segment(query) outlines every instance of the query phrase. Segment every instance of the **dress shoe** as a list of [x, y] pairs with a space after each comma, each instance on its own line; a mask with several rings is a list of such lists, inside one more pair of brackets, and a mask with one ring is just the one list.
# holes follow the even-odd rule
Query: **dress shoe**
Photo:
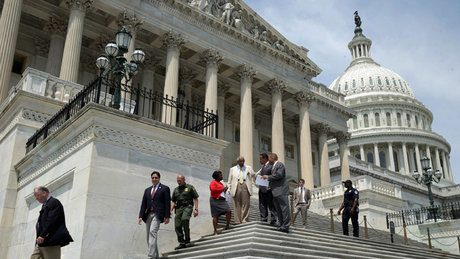
[[275, 226], [276, 226], [276, 221], [272, 221], [271, 220], [270, 225]]
[[280, 231], [285, 233], [289, 233], [289, 229], [285, 228], [281, 229]]
[[180, 244], [179, 246], [175, 247], [175, 250], [177, 250], [181, 249], [186, 248], [186, 245], [184, 244]]

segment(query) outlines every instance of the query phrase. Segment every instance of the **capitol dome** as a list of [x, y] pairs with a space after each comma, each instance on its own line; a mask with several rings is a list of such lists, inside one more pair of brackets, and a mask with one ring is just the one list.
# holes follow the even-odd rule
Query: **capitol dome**
[[[355, 115], [347, 122], [348, 128], [351, 137], [348, 143], [349, 154], [357, 159], [373, 164], [383, 169], [409, 176], [415, 171], [421, 171], [420, 159], [425, 156], [430, 159], [430, 167], [443, 173], [442, 181], [453, 182], [449, 159], [450, 151], [450, 145], [443, 137], [432, 131], [433, 114], [420, 101], [416, 99], [410, 86], [400, 75], [386, 68], [382, 67], [371, 58], [370, 51], [372, 41], [363, 35], [359, 15], [353, 38], [348, 45], [352, 58], [351, 62], [342, 75], [333, 81], [329, 88], [335, 91], [345, 95], [345, 105], [354, 111]], [[330, 150], [338, 150], [338, 146], [336, 142], [331, 142]]]

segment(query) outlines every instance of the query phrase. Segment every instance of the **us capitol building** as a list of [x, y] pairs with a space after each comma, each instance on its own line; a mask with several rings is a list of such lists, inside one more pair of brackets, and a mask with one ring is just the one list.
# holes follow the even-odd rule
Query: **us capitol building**
[[[192, 239], [210, 233], [212, 228], [208, 200], [212, 171], [221, 169], [226, 175], [240, 154], [246, 158], [246, 164], [259, 169], [258, 155], [263, 152], [275, 152], [286, 166], [289, 183], [294, 188], [299, 178], [304, 178], [313, 195], [312, 210], [324, 214], [340, 205], [343, 192], [342, 180], [351, 178], [360, 192], [360, 210], [376, 228], [385, 228], [385, 213], [428, 205], [426, 187], [416, 183], [411, 176], [414, 170], [421, 171], [420, 158], [424, 155], [431, 159], [433, 168], [442, 171], [441, 183], [433, 185], [435, 204], [459, 200], [460, 187], [454, 184], [449, 160], [450, 146], [443, 137], [431, 131], [433, 116], [415, 97], [409, 84], [395, 73], [378, 65], [370, 57], [371, 41], [364, 36], [360, 27], [355, 28], [355, 36], [349, 45], [353, 61], [343, 74], [328, 87], [313, 80], [322, 71], [308, 56], [309, 49], [291, 43], [242, 1], [232, 0], [207, 1], [203, 0], [3, 0], [0, 22], [0, 155], [0, 254], [6, 258], [29, 258], [34, 246], [35, 224], [41, 207], [32, 194], [34, 186], [45, 185], [64, 204], [68, 228], [75, 242], [61, 250], [65, 258], [144, 258], [146, 249], [144, 227], [136, 224], [143, 190], [150, 185], [150, 172], [160, 170], [162, 183], [175, 188], [177, 174], [184, 174], [188, 183], [193, 184], [199, 193], [200, 216], [192, 219]], [[116, 46], [125, 53], [124, 77], [115, 89], [96, 77], [105, 73], [104, 61]], [[173, 224], [161, 225], [159, 246], [163, 252], [173, 249], [175, 237]], [[190, 110], [199, 123], [191, 125]]]

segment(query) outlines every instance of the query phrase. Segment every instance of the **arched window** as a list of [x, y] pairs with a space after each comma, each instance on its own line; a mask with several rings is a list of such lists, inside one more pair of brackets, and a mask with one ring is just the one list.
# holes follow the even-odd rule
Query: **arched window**
[[395, 172], [399, 172], [400, 171], [399, 166], [398, 155], [396, 151], [393, 152], [393, 157], [395, 169]]
[[353, 79], [352, 84], [352, 88], [355, 89], [356, 88], [356, 84], [355, 79]]
[[364, 80], [365, 79], [361, 78], [361, 87], [364, 87]]
[[345, 88], [344, 88], [346, 92], [348, 89], [348, 82], [345, 82]]
[[401, 114], [399, 113], [397, 113], [397, 122], [398, 126], [402, 126]]
[[422, 118], [421, 123], [422, 121], [422, 129], [426, 129], [425, 126], [425, 118]]
[[392, 126], [391, 119], [391, 114], [392, 113], [388, 112], [386, 114], [386, 125], [388, 126]]
[[411, 119], [409, 114], [406, 114], [406, 118], [408, 127], [411, 127]]
[[418, 116], [415, 116], [415, 127], [418, 128], [419, 126]]
[[340, 84], [338, 88], [338, 93], [341, 93], [341, 89]]
[[392, 78], [393, 83], [394, 87], [398, 87], [397, 86], [396, 82], [394, 78]]
[[353, 129], [358, 129], [358, 124], [357, 117], [355, 116], [353, 116]]
[[379, 113], [375, 113], [375, 124], [378, 128], [380, 125], [380, 117]]
[[385, 168], [387, 168], [386, 161], [386, 156], [384, 151], [380, 151], [379, 154], [380, 163], [380, 167]]
[[[418, 169], [418, 165], [417, 164], [419, 163], [415, 162], [414, 165], [415, 163], [415, 171], [420, 171]], [[417, 161], [416, 154], [414, 151], [413, 156], [414, 161]], [[423, 172], [419, 172], [420, 174]]]
[[373, 84], [373, 81], [371, 77], [369, 77], [369, 83], [372, 87]]
[[390, 83], [387, 77], [385, 77], [385, 81], [387, 86], [390, 86]]
[[374, 159], [373, 152], [372, 154], [371, 152], [367, 154], [367, 162], [372, 163], [374, 163]]
[[363, 117], [364, 123], [364, 127], [367, 128], [369, 127], [369, 121], [368, 114], [364, 114]]
[[380, 77], [377, 77], [378, 85], [381, 86], [382, 85], [382, 81], [381, 81]]

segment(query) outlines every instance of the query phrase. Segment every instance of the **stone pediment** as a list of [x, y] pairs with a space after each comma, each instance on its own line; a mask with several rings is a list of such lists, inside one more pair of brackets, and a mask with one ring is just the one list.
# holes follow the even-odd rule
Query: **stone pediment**
[[[217, 25], [217, 28], [243, 41], [253, 44], [263, 51], [267, 52], [273, 56], [283, 59], [286, 63], [293, 66], [307, 74], [306, 78], [310, 79], [318, 75], [322, 70], [311, 60], [307, 57], [308, 49], [302, 46], [297, 46], [289, 41], [247, 5], [243, 1], [237, 0], [167, 0], [160, 1], [191, 16], [196, 19], [202, 20], [207, 24]], [[148, 0], [152, 3], [156, 3], [159, 0]]]

